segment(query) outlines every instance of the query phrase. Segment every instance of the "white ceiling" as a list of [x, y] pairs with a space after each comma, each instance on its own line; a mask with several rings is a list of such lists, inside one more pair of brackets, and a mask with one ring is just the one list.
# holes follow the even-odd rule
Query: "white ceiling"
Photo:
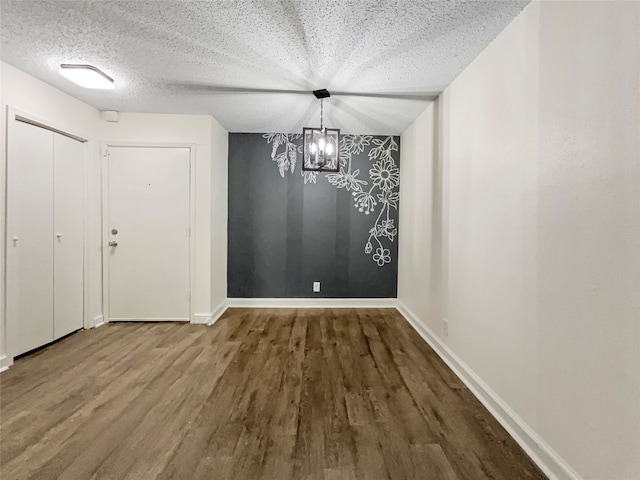
[[[139, 1], [90, 0], [82, 1], [2, 0], [0, 5], [1, 59], [101, 110], [168, 113], [210, 114], [231, 132], [301, 132], [302, 127], [319, 125], [319, 102], [310, 92], [324, 87], [335, 94], [325, 101], [325, 124], [347, 133], [400, 134], [425, 109], [427, 102], [444, 89], [531, 0], [277, 0]], [[57, 73], [60, 63], [85, 63], [95, 65], [116, 80], [115, 91], [90, 91], [74, 85]], [[341, 95], [335, 93], [417, 95], [417, 98], [390, 98]], [[267, 90], [259, 93], [237, 92], [238, 88]]]

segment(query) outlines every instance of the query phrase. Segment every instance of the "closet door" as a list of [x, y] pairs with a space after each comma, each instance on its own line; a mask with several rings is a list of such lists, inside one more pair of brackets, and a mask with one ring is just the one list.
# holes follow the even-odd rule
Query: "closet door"
[[6, 266], [7, 350], [12, 357], [52, 341], [53, 337], [53, 146], [54, 133], [16, 120], [12, 125], [8, 146], [7, 185], [7, 211]]
[[76, 140], [54, 133], [53, 155], [53, 231], [54, 253], [53, 261], [54, 269], [53, 279], [54, 301], [53, 331], [55, 340], [83, 327], [83, 239], [83, 168], [84, 144]]

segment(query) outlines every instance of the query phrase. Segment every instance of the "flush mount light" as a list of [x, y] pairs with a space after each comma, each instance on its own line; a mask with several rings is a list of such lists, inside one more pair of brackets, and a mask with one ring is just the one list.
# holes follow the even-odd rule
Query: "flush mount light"
[[73, 82], [85, 88], [100, 89], [112, 89], [115, 87], [113, 79], [97, 68], [91, 65], [73, 64], [60, 64], [60, 73]]
[[323, 127], [323, 99], [330, 97], [330, 93], [325, 89], [313, 91], [315, 97], [321, 100], [321, 111], [320, 128], [303, 128], [303, 163], [302, 167], [304, 171], [334, 172], [338, 172], [339, 168], [339, 141], [340, 129], [331, 129]]

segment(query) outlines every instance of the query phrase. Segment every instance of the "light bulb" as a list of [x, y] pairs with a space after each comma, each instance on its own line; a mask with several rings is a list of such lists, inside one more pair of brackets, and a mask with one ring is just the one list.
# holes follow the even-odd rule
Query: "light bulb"
[[329, 155], [329, 156], [333, 154], [333, 145], [329, 142], [328, 142], [325, 150], [327, 155]]
[[310, 148], [312, 154], [315, 154], [317, 150], [317, 146], [315, 142], [312, 142]]
[[321, 151], [324, 150], [325, 146], [325, 139], [323, 135], [322, 138], [321, 136], [318, 142], [319, 146], [319, 147]]

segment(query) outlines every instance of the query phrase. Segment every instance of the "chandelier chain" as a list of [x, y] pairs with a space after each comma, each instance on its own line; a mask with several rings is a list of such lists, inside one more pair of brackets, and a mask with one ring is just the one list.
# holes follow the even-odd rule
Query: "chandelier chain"
[[323, 99], [321, 99], [321, 119], [320, 130], [323, 131]]

